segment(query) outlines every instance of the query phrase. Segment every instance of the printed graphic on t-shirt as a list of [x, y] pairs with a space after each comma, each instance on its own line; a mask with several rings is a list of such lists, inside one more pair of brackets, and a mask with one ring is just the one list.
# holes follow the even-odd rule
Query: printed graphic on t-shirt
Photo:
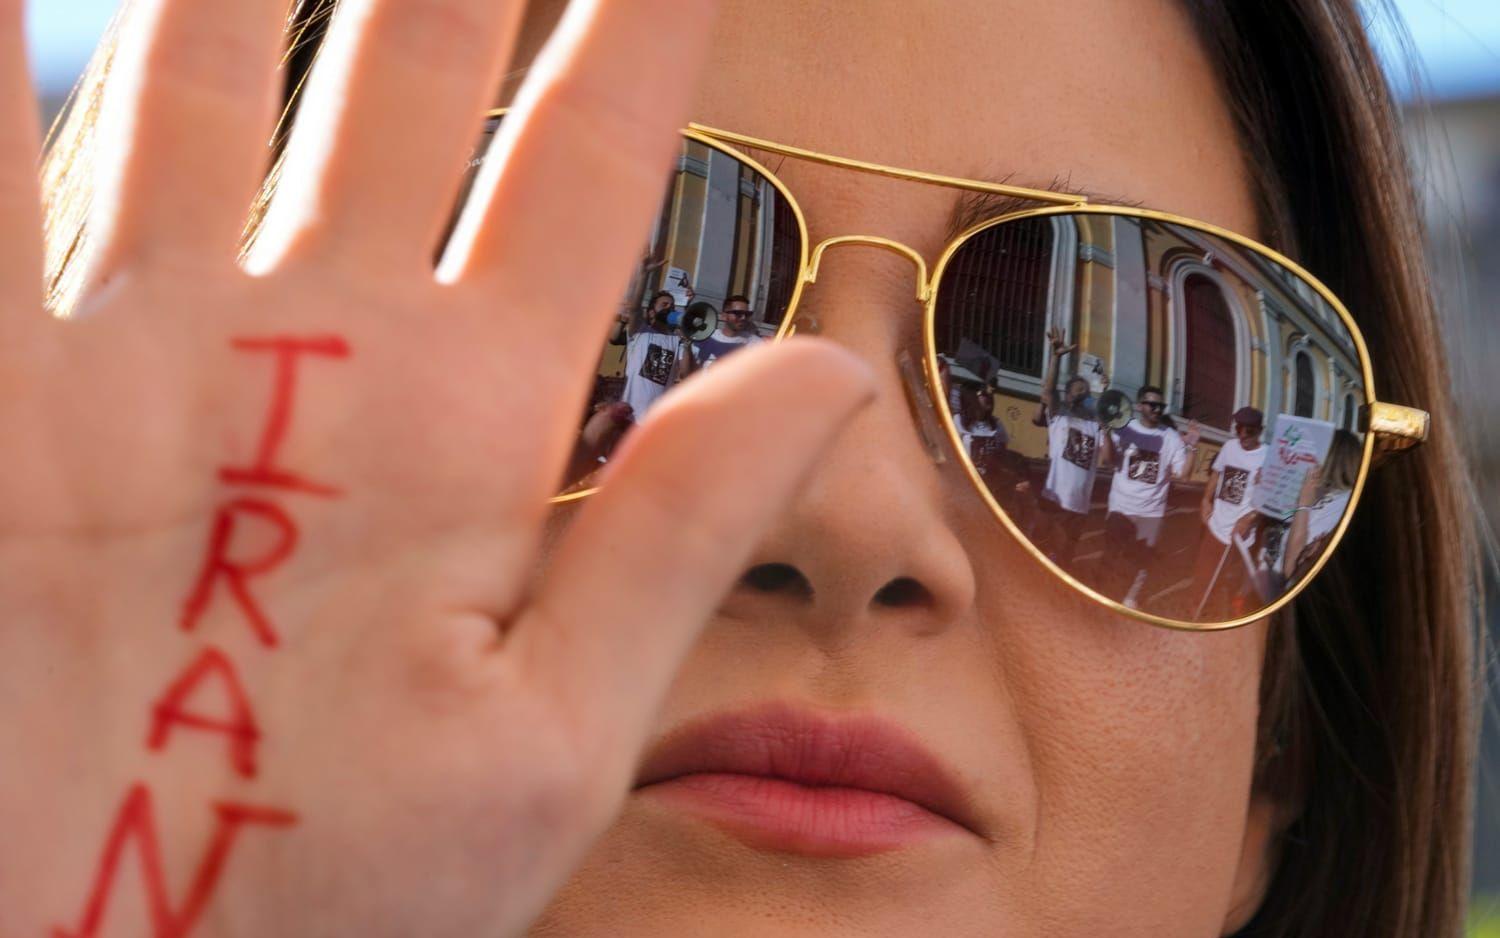
[[1127, 476], [1130, 480], [1141, 482], [1148, 485], [1157, 483], [1160, 477], [1160, 453], [1157, 451], [1137, 449], [1130, 461]]
[[665, 386], [668, 382], [675, 362], [676, 356], [675, 352], [671, 349], [661, 345], [652, 344], [647, 350], [639, 372], [640, 376], [656, 384]]
[[1243, 502], [1248, 486], [1251, 473], [1246, 469], [1234, 467], [1224, 467], [1218, 495], [1219, 499], [1230, 504], [1239, 505]]
[[1068, 436], [1062, 455], [1065, 460], [1083, 469], [1090, 470], [1094, 467], [1096, 460], [1096, 451], [1097, 439], [1095, 435], [1082, 433], [1079, 429], [1069, 427]]

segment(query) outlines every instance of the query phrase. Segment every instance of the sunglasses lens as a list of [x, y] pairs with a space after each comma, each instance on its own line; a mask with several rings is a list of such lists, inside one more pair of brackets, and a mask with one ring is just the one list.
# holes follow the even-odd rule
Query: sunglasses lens
[[[684, 135], [677, 161], [662, 183], [661, 200], [634, 270], [622, 272], [622, 290], [612, 331], [601, 347], [589, 399], [579, 419], [579, 435], [560, 490], [563, 495], [588, 490], [625, 435], [680, 382], [743, 348], [778, 336], [794, 299], [806, 246], [799, 215], [775, 182], [749, 163], [699, 140]], [[472, 158], [459, 205], [466, 201], [484, 155], [501, 121], [493, 118]]]
[[947, 410], [969, 468], [1023, 538], [1058, 571], [1114, 602], [1184, 624], [1217, 623], [1254, 615], [1297, 586], [1331, 547], [1364, 465], [1366, 447], [1358, 416], [1367, 398], [1358, 343], [1319, 287], [1267, 255], [1199, 228], [1121, 214], [1066, 212], [999, 222], [966, 239], [941, 268], [936, 305], [935, 342]]

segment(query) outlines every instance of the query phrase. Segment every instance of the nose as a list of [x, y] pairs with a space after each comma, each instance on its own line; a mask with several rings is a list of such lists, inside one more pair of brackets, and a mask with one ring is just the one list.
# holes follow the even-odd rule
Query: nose
[[972, 605], [976, 582], [968, 553], [948, 518], [965, 503], [962, 491], [954, 492], [955, 472], [940, 471], [917, 428], [897, 356], [919, 342], [921, 310], [907, 290], [909, 268], [893, 255], [861, 251], [856, 263], [829, 264], [804, 304], [819, 322], [819, 333], [865, 355], [879, 374], [879, 398], [847, 427], [763, 545], [741, 585], [771, 600], [809, 629], [819, 643], [834, 646], [850, 641], [865, 626], [880, 620], [919, 635], [941, 631]]

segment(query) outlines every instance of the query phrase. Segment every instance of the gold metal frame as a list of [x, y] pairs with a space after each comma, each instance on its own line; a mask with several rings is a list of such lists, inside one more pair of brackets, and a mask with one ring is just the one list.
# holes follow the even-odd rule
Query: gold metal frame
[[[1324, 284], [1295, 262], [1264, 244], [1208, 223], [1168, 213], [1133, 207], [1090, 203], [1085, 196], [933, 174], [821, 153], [694, 123], [682, 135], [738, 159], [772, 182], [792, 209], [801, 235], [800, 273], [775, 341], [795, 332], [795, 315], [804, 287], [815, 282], [822, 257], [830, 248], [859, 244], [894, 252], [911, 260], [918, 270], [916, 300], [923, 305], [923, 368], [927, 393], [941, 416], [949, 440], [971, 482], [1004, 527], [1031, 556], [1073, 588], [1118, 614], [1165, 627], [1195, 632], [1235, 628], [1264, 618], [1289, 604], [1323, 568], [1344, 536], [1377, 455], [1415, 447], [1427, 438], [1431, 418], [1425, 411], [1378, 400], [1368, 348], [1353, 316]], [[1033, 545], [994, 497], [962, 445], [947, 398], [940, 385], [935, 334], [937, 287], [953, 256], [965, 243], [988, 228], [1022, 219], [1065, 214], [1113, 215], [1167, 223], [1214, 235], [1273, 261], [1305, 280], [1336, 313], [1351, 336], [1359, 358], [1366, 400], [1362, 418], [1365, 432], [1362, 462], [1348, 508], [1314, 567], [1272, 603], [1248, 616], [1222, 622], [1199, 623], [1177, 620], [1127, 607], [1078, 580]], [[851, 234], [828, 238], [811, 247], [804, 213], [787, 186], [772, 172], [738, 147], [885, 177], [975, 192], [1001, 194], [1050, 206], [1005, 214], [979, 223], [962, 232], [947, 245], [929, 274], [924, 256], [910, 246], [879, 236]], [[598, 490], [593, 488], [556, 497], [555, 502], [575, 501]], [[486, 115], [499, 118], [504, 109]]]

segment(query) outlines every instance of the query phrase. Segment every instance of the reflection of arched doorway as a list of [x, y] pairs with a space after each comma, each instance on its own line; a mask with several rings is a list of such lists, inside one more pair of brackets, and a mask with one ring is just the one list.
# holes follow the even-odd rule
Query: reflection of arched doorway
[[1314, 413], [1316, 394], [1316, 382], [1312, 357], [1304, 350], [1299, 349], [1295, 354], [1294, 365], [1294, 401], [1293, 412], [1295, 416], [1311, 418]]
[[1220, 287], [1206, 276], [1192, 274], [1185, 279], [1182, 286], [1185, 332], [1184, 376], [1182, 414], [1210, 426], [1228, 429], [1234, 409], [1237, 372], [1235, 327], [1230, 310]]
[[944, 273], [938, 297], [937, 317], [939, 348], [957, 349], [962, 339], [968, 338], [999, 358], [1001, 370], [1035, 378], [1041, 376], [1048, 318], [1049, 290], [1053, 273], [1054, 225], [1045, 217], [997, 225], [974, 236], [954, 255]]

